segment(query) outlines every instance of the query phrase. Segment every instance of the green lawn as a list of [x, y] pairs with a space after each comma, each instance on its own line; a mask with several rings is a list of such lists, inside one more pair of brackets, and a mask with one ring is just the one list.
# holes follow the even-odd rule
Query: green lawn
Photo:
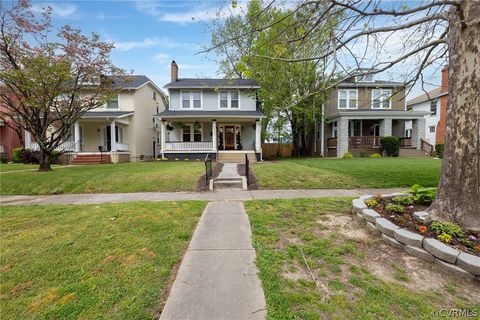
[[256, 249], [258, 266], [267, 303], [267, 319], [438, 319], [432, 313], [444, 308], [469, 308], [475, 310], [480, 309], [480, 286], [472, 280], [462, 279], [442, 269], [437, 265], [421, 261], [406, 254], [403, 250], [390, 247], [382, 241], [380, 237], [369, 234], [364, 223], [353, 219], [350, 213], [351, 199], [339, 198], [315, 199], [248, 201], [246, 205], [253, 231], [253, 242]]
[[88, 165], [64, 168], [57, 168], [50, 172], [25, 171], [8, 174], [2, 174], [1, 179], [0, 193], [4, 195], [21, 194], [31, 195], [48, 194], [83, 193], [108, 193], [170, 191], [192, 191], [196, 189], [198, 180], [204, 172], [203, 163], [197, 162], [152, 162], [94, 165]]
[[426, 158], [416, 158], [401, 157], [397, 158], [385, 158], [375, 159], [365, 158], [343, 159], [327, 159], [311, 158], [287, 160], [254, 164], [253, 169], [261, 189], [288, 189], [341, 188], [374, 188], [409, 187], [416, 183], [426, 186], [436, 186], [440, 175], [441, 160]]
[[98, 205], [32, 206], [2, 207], [0, 228], [1, 250], [0, 263], [1, 267], [0, 304], [2, 319], [151, 319], [158, 314], [165, 300], [176, 272], [176, 267], [182, 258], [205, 203], [196, 201], [187, 202], [137, 203]]
[[37, 169], [38, 167], [38, 165], [28, 165], [20, 163], [13, 163], [9, 164], [1, 163], [0, 166], [0, 171], [1, 173], [6, 172], [22, 170]]

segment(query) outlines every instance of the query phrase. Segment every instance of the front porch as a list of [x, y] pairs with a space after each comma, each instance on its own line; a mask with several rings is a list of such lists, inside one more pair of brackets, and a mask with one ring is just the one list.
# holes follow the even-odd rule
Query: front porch
[[219, 153], [254, 153], [259, 160], [261, 156], [261, 127], [259, 119], [191, 119], [162, 119], [160, 127], [160, 140], [158, 153], [164, 158], [171, 160], [178, 159], [203, 160], [208, 153], [215, 159], [219, 158]]
[[[123, 114], [115, 116], [111, 115], [107, 116], [97, 116], [91, 112], [82, 118], [73, 125], [68, 136], [56, 149], [57, 151], [68, 154], [73, 158], [73, 163], [109, 163], [130, 162], [130, 149], [129, 138], [132, 134], [129, 127], [130, 122], [129, 117], [132, 114]], [[26, 138], [26, 147], [35, 151], [40, 149], [37, 143], [32, 141], [31, 136], [27, 131]]]
[[[332, 119], [325, 126], [325, 143], [327, 147], [326, 155], [330, 157], [342, 157], [345, 153], [350, 152], [355, 156], [368, 155], [375, 153], [381, 153], [381, 149], [380, 138], [386, 136], [394, 136], [400, 138], [400, 147], [421, 150], [423, 145], [422, 140], [425, 134], [425, 113], [421, 112], [401, 111], [383, 111], [382, 113], [376, 112], [356, 112], [354, 117], [354, 112], [346, 113]], [[404, 124], [411, 121], [412, 125], [412, 129], [407, 131]]]

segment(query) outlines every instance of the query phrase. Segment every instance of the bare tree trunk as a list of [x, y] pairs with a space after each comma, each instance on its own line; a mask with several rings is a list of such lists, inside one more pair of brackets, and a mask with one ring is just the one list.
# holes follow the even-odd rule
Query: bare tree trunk
[[52, 171], [51, 164], [51, 153], [46, 152], [42, 150], [40, 151], [39, 162], [39, 167], [38, 171], [42, 171], [43, 172], [48, 171]]
[[475, 230], [480, 230], [480, 192], [479, 187], [480, 123], [480, 26], [478, 18], [480, 14], [480, 2], [472, 0], [465, 0], [459, 7], [450, 12], [450, 28], [448, 37], [449, 47], [449, 74], [448, 101], [446, 117], [445, 142], [444, 156], [442, 164], [442, 171], [436, 199], [428, 210], [438, 219], [452, 220], [464, 227]]

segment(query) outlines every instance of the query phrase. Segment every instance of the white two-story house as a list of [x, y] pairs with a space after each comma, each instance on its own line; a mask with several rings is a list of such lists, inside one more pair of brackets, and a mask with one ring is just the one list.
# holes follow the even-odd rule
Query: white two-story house
[[[165, 110], [166, 97], [163, 91], [159, 88], [147, 77], [143, 75], [128, 76], [128, 81], [119, 81], [115, 85], [121, 89], [116, 98], [101, 107], [87, 112], [79, 119], [71, 129], [71, 134], [65, 142], [60, 146], [59, 151], [74, 155], [72, 164], [135, 162], [155, 158], [157, 149], [158, 135], [153, 115]], [[38, 149], [38, 145], [30, 140], [30, 135], [26, 137], [26, 148]]]
[[182, 159], [203, 160], [207, 154], [221, 161], [226, 161], [236, 154], [235, 160], [240, 160], [246, 152], [252, 159], [261, 159], [261, 120], [263, 116], [260, 110], [257, 94], [258, 85], [256, 81], [248, 79], [202, 79], [178, 78], [178, 65], [172, 60], [171, 69], [171, 82], [164, 86], [169, 92], [170, 101], [167, 110], [160, 112], [155, 116], [160, 120], [160, 135], [159, 152], [165, 159]]

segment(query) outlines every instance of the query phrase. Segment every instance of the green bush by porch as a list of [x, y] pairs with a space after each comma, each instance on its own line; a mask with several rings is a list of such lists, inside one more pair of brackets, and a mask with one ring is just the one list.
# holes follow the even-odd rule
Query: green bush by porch
[[204, 172], [203, 162], [192, 161], [170, 162], [161, 161], [161, 162], [128, 163], [118, 164], [92, 165], [55, 169], [51, 172], [28, 171], [2, 174], [1, 179], [0, 193], [4, 195], [22, 194], [27, 195], [81, 193], [108, 193], [141, 192], [192, 191], [196, 189], [198, 179]]
[[441, 160], [429, 158], [415, 158], [401, 157], [399, 158], [385, 158], [323, 159], [315, 158], [295, 159], [254, 164], [253, 169], [261, 189], [283, 189], [362, 188], [379, 188], [410, 187], [417, 183], [427, 187], [436, 186], [440, 175]]
[[205, 203], [196, 201], [189, 202], [138, 203], [97, 205], [43, 206], [15, 206], [2, 208], [0, 229], [2, 248], [1, 262], [2, 282], [0, 287], [2, 319], [149, 319], [156, 318], [165, 299], [175, 275], [175, 267], [184, 253]]

